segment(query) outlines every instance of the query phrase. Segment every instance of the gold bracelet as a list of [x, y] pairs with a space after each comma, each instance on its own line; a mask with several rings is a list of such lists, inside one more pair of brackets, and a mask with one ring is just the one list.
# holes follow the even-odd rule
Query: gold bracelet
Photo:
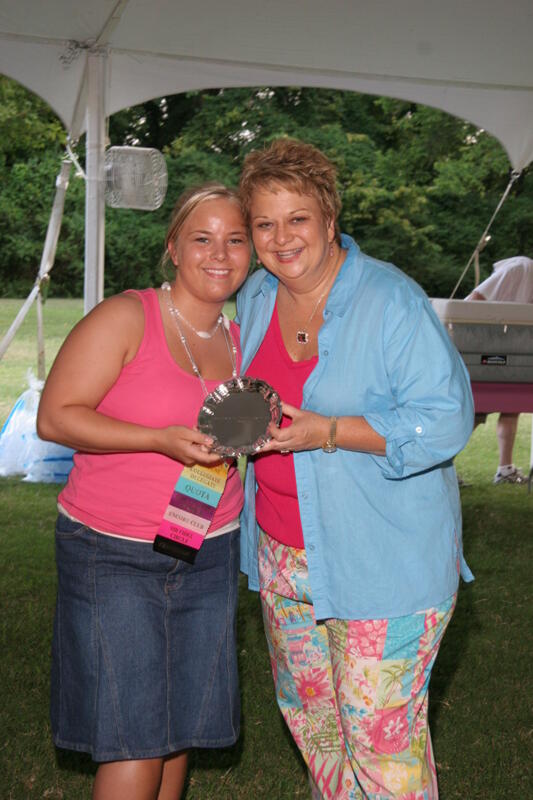
[[323, 451], [326, 453], [331, 453], [335, 452], [337, 448], [336, 441], [337, 417], [333, 416], [330, 419], [330, 429], [328, 438], [322, 447]]

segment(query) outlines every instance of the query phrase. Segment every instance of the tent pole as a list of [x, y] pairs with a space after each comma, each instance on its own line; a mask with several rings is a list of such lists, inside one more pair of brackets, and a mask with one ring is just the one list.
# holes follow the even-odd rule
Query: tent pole
[[106, 133], [105, 99], [107, 74], [107, 52], [100, 48], [88, 53], [87, 64], [86, 187], [84, 310], [86, 314], [103, 299], [105, 216], [104, 179], [104, 157]]
[[49, 221], [38, 274], [36, 281], [31, 291], [0, 344], [0, 359], [2, 358], [40, 290], [41, 282], [48, 279], [48, 275], [53, 266], [61, 226], [66, 192], [68, 187], [71, 167], [71, 162], [66, 159], [62, 163], [60, 171], [56, 179], [56, 191]]

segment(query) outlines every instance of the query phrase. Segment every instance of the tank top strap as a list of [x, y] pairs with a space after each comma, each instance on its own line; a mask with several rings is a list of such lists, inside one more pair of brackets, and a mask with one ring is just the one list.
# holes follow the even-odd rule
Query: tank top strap
[[154, 350], [159, 354], [162, 348], [166, 348], [166, 341], [157, 293], [152, 287], [144, 290], [129, 289], [123, 293], [136, 296], [141, 302], [143, 306], [145, 324], [143, 338], [137, 354], [139, 356]]

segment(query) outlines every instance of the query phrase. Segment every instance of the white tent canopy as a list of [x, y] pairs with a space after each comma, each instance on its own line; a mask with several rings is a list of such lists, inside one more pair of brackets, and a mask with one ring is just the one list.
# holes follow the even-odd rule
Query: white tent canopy
[[109, 49], [109, 62], [107, 114], [165, 94], [212, 87], [256, 85], [314, 85], [404, 98], [441, 108], [489, 130], [502, 142], [514, 167], [520, 169], [533, 159], [533, 5], [530, 0], [401, 0], [283, 0], [112, 0], [0, 0], [0, 70], [42, 96], [75, 134], [84, 127], [86, 91], [86, 51], [96, 44]]
[[100, 270], [89, 305], [101, 296], [103, 269], [103, 234], [102, 157], [105, 135], [104, 118], [117, 110], [157, 97], [195, 89], [237, 86], [292, 85], [328, 87], [396, 97], [438, 107], [484, 128], [501, 141], [515, 170], [520, 170], [533, 159], [533, 3], [529, 0], [401, 0], [225, 0], [11, 0], [0, 0], [0, 72], [13, 78], [44, 98], [60, 117], [74, 138], [87, 129], [88, 161], [86, 271], [91, 274]]

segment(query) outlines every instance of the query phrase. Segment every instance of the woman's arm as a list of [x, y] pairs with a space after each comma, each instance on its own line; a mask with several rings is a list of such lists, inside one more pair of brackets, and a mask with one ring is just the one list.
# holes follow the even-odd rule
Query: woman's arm
[[[294, 451], [321, 449], [326, 442], [330, 433], [330, 418], [313, 412], [299, 409], [283, 402], [282, 407], [283, 414], [292, 419], [292, 425], [282, 428], [271, 425], [269, 429], [272, 439], [262, 448], [260, 452], [289, 450]], [[386, 447], [385, 439], [381, 436], [360, 416], [343, 416], [337, 418], [337, 426], [336, 443], [338, 448], [348, 450], [384, 455]]]
[[[408, 303], [401, 297], [395, 302], [391, 297], [391, 305], [375, 338], [375, 359], [382, 357], [383, 385], [374, 389], [377, 397], [380, 388], [384, 400], [359, 416], [340, 417], [338, 421], [337, 447], [366, 453], [378, 463], [385, 477], [392, 479], [404, 478], [450, 460], [464, 447], [472, 431], [473, 407], [469, 378], [463, 362], [428, 302], [421, 297], [413, 298]], [[264, 446], [263, 451], [289, 449], [297, 450], [316, 449], [326, 443], [329, 433], [329, 417], [291, 408], [288, 414], [294, 420], [289, 427], [272, 432], [273, 441]], [[334, 413], [334, 407], [329, 403], [329, 411]]]
[[400, 297], [392, 297], [383, 322], [381, 341], [384, 367], [388, 383], [383, 403], [363, 413], [369, 425], [386, 439], [386, 458], [374, 456], [384, 476], [390, 479], [401, 479], [451, 461], [469, 440], [473, 426], [473, 402], [468, 373], [464, 363], [429, 302], [424, 296], [414, 297], [408, 303]]
[[485, 301], [486, 297], [481, 293], [476, 290], [474, 290], [464, 299], [467, 301]]
[[116, 381], [123, 367], [133, 359], [142, 340], [144, 328], [144, 313], [140, 301], [133, 296], [121, 295], [102, 302], [77, 324], [64, 343], [52, 367], [42, 394], [37, 421], [37, 428], [40, 438], [56, 441], [79, 450], [95, 453], [145, 451], [159, 452], [187, 464], [198, 462], [209, 464], [218, 462], [220, 457], [207, 453], [212, 440], [196, 431], [180, 425], [157, 429], [117, 420], [96, 411], [98, 405]]

